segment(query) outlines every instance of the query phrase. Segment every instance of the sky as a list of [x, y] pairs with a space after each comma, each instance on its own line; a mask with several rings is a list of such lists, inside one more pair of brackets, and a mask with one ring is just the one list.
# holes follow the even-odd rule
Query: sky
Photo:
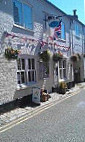
[[77, 11], [76, 15], [77, 14], [78, 15], [78, 19], [84, 24], [85, 24], [85, 0], [47, 0], [49, 1], [59, 8], [67, 14], [73, 15], [73, 10], [76, 9]]

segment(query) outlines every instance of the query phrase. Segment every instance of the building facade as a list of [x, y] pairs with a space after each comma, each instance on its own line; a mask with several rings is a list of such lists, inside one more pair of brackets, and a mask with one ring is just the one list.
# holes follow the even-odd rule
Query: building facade
[[[2, 0], [0, 3], [0, 20], [1, 18], [0, 27], [0, 105], [10, 102], [18, 98], [21, 98], [28, 95], [32, 94], [33, 90], [33, 87], [43, 88], [49, 91], [47, 92], [52, 92], [52, 87], [57, 87], [61, 81], [65, 81], [67, 83], [77, 82], [84, 80], [84, 70], [83, 55], [85, 52], [85, 25], [80, 22], [76, 17], [75, 19], [75, 12], [73, 16], [70, 16], [65, 13], [46, 0], [34, 0], [36, 1], [30, 0], [9, 0], [9, 2], [6, 0]], [[77, 63], [70, 59], [74, 54], [82, 59], [78, 60]], [[53, 58], [56, 53], [59, 55], [59, 58]], [[75, 78], [79, 75], [80, 77], [77, 81]]]

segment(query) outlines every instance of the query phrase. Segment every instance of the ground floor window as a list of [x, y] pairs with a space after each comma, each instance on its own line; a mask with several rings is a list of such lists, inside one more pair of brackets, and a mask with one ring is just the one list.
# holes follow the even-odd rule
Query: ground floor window
[[32, 82], [36, 82], [36, 72], [35, 63], [35, 59], [33, 58], [19, 58], [17, 61], [17, 80], [18, 84], [27, 84]]
[[67, 78], [66, 73], [66, 60], [60, 60], [59, 63], [59, 69], [60, 79], [64, 79]]

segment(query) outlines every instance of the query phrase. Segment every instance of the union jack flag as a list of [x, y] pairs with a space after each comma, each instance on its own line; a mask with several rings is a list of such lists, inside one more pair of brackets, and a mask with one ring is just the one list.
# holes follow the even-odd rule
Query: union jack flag
[[61, 36], [61, 21], [60, 21], [57, 27], [54, 28], [54, 34], [53, 37], [55, 41], [57, 39], [55, 38], [60, 38]]

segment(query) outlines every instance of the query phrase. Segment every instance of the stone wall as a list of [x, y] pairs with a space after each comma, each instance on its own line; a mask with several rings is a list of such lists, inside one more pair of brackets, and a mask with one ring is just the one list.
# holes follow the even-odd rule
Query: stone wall
[[7, 61], [4, 57], [0, 57], [0, 105], [2, 105], [4, 103], [12, 101], [14, 98], [14, 96], [16, 89], [17, 84], [16, 79], [16, 60]]

